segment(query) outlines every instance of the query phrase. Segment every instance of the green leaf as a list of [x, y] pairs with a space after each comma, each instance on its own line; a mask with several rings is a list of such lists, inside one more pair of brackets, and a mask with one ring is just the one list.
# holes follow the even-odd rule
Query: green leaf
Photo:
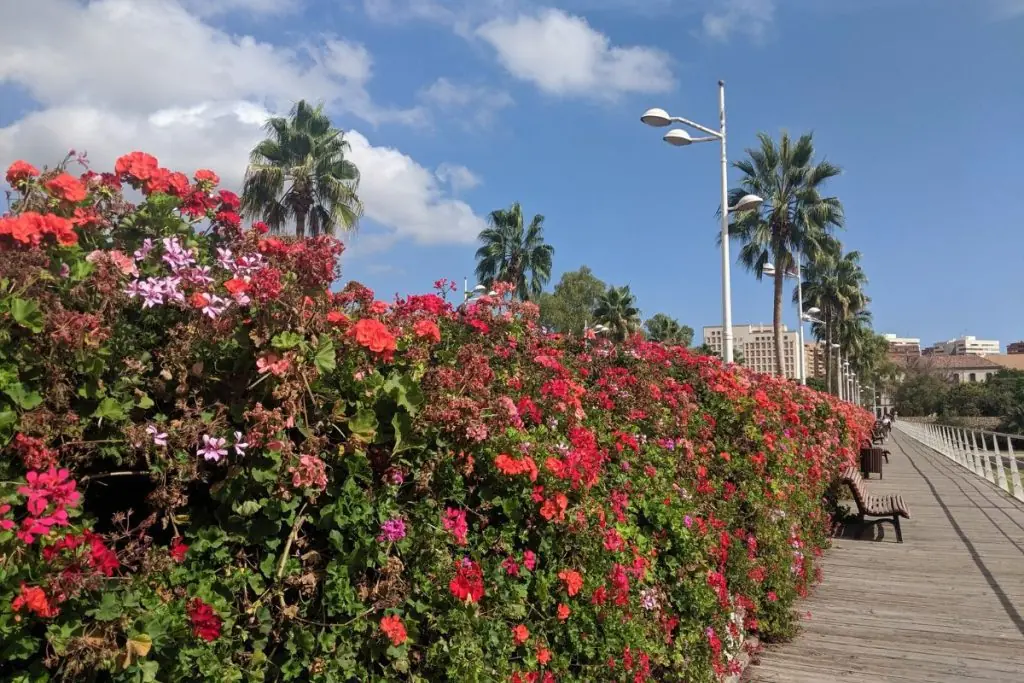
[[254, 500], [248, 500], [241, 503], [236, 503], [232, 506], [234, 511], [242, 517], [249, 517], [253, 515], [261, 509], [263, 505], [259, 502]]
[[274, 336], [271, 342], [273, 347], [277, 349], [284, 350], [292, 349], [302, 344], [304, 340], [303, 336], [297, 333], [289, 331], [284, 331]]
[[370, 409], [363, 408], [358, 411], [354, 417], [349, 420], [349, 427], [353, 435], [357, 436], [368, 441], [372, 440], [376, 434], [378, 427], [378, 421], [375, 412]]
[[425, 399], [418, 383], [410, 375], [393, 373], [384, 384], [384, 390], [402, 407], [406, 409], [410, 415], [415, 416]]
[[395, 435], [395, 444], [392, 452], [396, 454], [422, 445], [415, 437], [413, 433], [412, 420], [408, 414], [403, 412], [396, 412], [393, 417], [391, 423], [394, 429]]
[[102, 400], [92, 415], [92, 417], [101, 418], [105, 418], [113, 420], [119, 420], [124, 418], [124, 412], [120, 403], [114, 399], [109, 397]]
[[97, 619], [101, 621], [112, 621], [119, 618], [122, 613], [122, 606], [120, 601], [114, 592], [107, 592], [102, 594], [102, 597], [99, 606], [90, 613]]
[[14, 401], [16, 405], [24, 410], [31, 410], [37, 407], [43, 402], [43, 398], [38, 392], [32, 391], [27, 391], [23, 385], [19, 382], [9, 383], [4, 389], [4, 392]]
[[15, 297], [11, 300], [10, 308], [12, 316], [17, 323], [35, 333], [42, 332], [44, 325], [44, 319], [38, 303], [33, 300], [28, 300]]
[[143, 393], [139, 398], [136, 404], [139, 408], [146, 409], [152, 408], [154, 405], [154, 401], [150, 398], [148, 394]]
[[328, 338], [324, 342], [317, 350], [314, 359], [315, 365], [320, 371], [325, 373], [335, 370], [337, 366], [336, 361], [336, 357], [334, 345], [332, 340]]

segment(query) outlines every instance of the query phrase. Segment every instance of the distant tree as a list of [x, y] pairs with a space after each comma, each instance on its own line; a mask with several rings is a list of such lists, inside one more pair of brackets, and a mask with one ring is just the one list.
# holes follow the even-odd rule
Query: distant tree
[[896, 409], [901, 416], [925, 416], [942, 413], [945, 398], [950, 390], [951, 386], [948, 380], [932, 372], [910, 370], [895, 392], [894, 401]]
[[616, 341], [624, 341], [641, 328], [640, 315], [635, 296], [627, 285], [619, 287], [610, 287], [600, 298], [595, 309], [595, 321], [606, 326], [610, 329], [609, 335]]
[[540, 321], [543, 326], [558, 332], [568, 334], [582, 334], [585, 324], [594, 322], [594, 311], [600, 298], [607, 289], [607, 285], [595, 276], [589, 267], [583, 265], [577, 271], [564, 272], [552, 293], [543, 293], [538, 301], [540, 309]]
[[[714, 349], [706, 343], [702, 343], [701, 345], [692, 348], [693, 353], [703, 356], [714, 356], [722, 359], [722, 354]], [[734, 363], [738, 365], [744, 365], [745, 358], [741, 349], [735, 348], [734, 351]]]
[[794, 139], [784, 132], [777, 143], [767, 133], [759, 133], [759, 146], [746, 150], [748, 157], [733, 163], [742, 173], [740, 185], [729, 192], [729, 202], [734, 205], [746, 194], [754, 194], [763, 198], [765, 202], [756, 210], [735, 213], [729, 229], [729, 236], [742, 244], [737, 259], [760, 280], [766, 264], [772, 262], [775, 268], [773, 279], [774, 313], [773, 324], [778, 375], [785, 374], [782, 328], [784, 280], [788, 272], [795, 269], [796, 258], [802, 253], [814, 258], [834, 229], [842, 226], [844, 221], [843, 208], [838, 198], [823, 193], [828, 180], [840, 174], [839, 167], [827, 161], [816, 161], [812, 134], [808, 133]]
[[653, 341], [661, 342], [667, 345], [680, 346], [689, 346], [694, 336], [694, 330], [689, 326], [681, 325], [679, 321], [663, 313], [657, 313], [644, 323], [648, 338]]
[[538, 214], [525, 226], [521, 205], [516, 201], [510, 208], [492, 211], [488, 219], [489, 227], [480, 232], [479, 239], [483, 243], [476, 253], [477, 264], [476, 274], [481, 284], [490, 287], [496, 281], [512, 283], [515, 287], [515, 296], [521, 300], [534, 300], [540, 297], [544, 286], [550, 280], [554, 248], [544, 242], [543, 229], [544, 217]]
[[345, 157], [351, 151], [342, 131], [334, 128], [322, 105], [315, 107], [300, 99], [287, 117], [272, 117], [266, 123], [268, 137], [257, 144], [251, 153], [243, 184], [242, 207], [245, 216], [263, 221], [275, 232], [280, 232], [287, 222], [294, 221], [297, 236], [304, 237], [307, 228], [313, 236], [323, 233], [331, 234], [337, 229], [354, 230], [363, 209], [357, 193], [360, 176], [356, 165]]
[[691, 349], [695, 354], [703, 356], [718, 356], [719, 354], [709, 345], [705, 342]]
[[827, 392], [827, 387], [824, 379], [816, 377], [808, 377], [807, 380], [807, 386], [810, 388], [820, 392]]

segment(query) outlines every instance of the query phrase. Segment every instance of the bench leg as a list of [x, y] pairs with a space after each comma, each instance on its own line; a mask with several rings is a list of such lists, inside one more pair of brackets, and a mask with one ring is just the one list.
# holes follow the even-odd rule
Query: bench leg
[[899, 515], [894, 515], [893, 520], [897, 541], [899, 543], [903, 543], [903, 539], [901, 529]]

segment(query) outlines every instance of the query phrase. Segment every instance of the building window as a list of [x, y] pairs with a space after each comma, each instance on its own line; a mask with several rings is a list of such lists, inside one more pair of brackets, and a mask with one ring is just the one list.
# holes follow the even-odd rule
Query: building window
[[970, 373], [969, 376], [969, 381], [974, 384], [977, 380], [976, 379], [976, 374], [974, 373]]

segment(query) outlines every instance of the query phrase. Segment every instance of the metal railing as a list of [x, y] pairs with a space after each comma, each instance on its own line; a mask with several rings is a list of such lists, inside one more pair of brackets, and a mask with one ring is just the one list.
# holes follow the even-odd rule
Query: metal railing
[[[894, 428], [938, 452], [975, 475], [996, 485], [1019, 500], [1024, 501], [1024, 488], [1022, 484], [1017, 452], [1024, 454], [1024, 436], [946, 425], [911, 422], [900, 420], [893, 424]], [[1016, 452], [1014, 446], [1015, 440], [1018, 444]]]

